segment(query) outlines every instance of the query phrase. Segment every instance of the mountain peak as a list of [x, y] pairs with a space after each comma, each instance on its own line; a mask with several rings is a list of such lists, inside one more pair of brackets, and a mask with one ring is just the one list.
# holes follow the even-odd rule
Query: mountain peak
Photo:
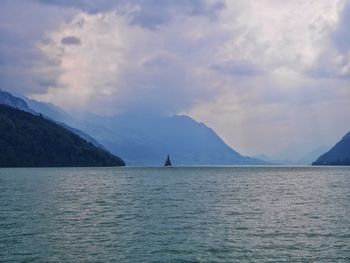
[[0, 104], [4, 104], [18, 109], [26, 111], [30, 111], [30, 110], [26, 102], [22, 99], [14, 96], [10, 93], [2, 90], [0, 88]]
[[316, 165], [350, 165], [350, 132], [349, 132], [332, 148], [327, 152], [320, 156], [316, 161], [311, 164]]
[[93, 142], [80, 133], [79, 130], [86, 132], [98, 140], [107, 149], [114, 154], [123, 158], [128, 164], [141, 165], [160, 165], [167, 153], [171, 153], [174, 163], [180, 165], [243, 165], [268, 164], [258, 159], [244, 156], [239, 153], [226, 144], [215, 132], [203, 122], [199, 122], [186, 115], [179, 115], [167, 116], [154, 114], [126, 113], [115, 116], [107, 116], [107, 117], [92, 115], [88, 120], [80, 119], [78, 120], [61, 110], [59, 111], [50, 105], [25, 98], [18, 100], [23, 101], [26, 106], [33, 109], [54, 120], [61, 125], [65, 126], [65, 123], [80, 130], [70, 129], [75, 133], [87, 140]]
[[0, 167], [45, 167], [78, 166], [116, 166], [125, 165], [121, 159], [102, 149], [94, 146], [77, 135], [56, 123], [43, 117], [26, 112], [7, 105], [0, 105], [0, 142], [2, 154], [0, 156]]

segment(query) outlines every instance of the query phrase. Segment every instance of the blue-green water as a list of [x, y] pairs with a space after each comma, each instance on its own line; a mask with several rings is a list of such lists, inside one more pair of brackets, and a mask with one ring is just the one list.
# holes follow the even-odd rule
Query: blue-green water
[[350, 167], [204, 167], [200, 168], [97, 168], [33, 169], [0, 169], [0, 262], [194, 262], [350, 262]]

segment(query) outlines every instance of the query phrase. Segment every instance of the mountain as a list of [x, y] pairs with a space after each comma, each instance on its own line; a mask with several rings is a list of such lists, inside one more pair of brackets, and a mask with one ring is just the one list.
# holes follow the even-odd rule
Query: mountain
[[3, 104], [0, 107], [0, 167], [49, 167], [72, 166], [121, 166], [125, 164], [121, 159], [102, 149], [98, 148], [87, 142], [72, 132], [54, 122], [47, 119], [42, 116], [38, 116]]
[[350, 132], [349, 132], [332, 148], [327, 152], [320, 156], [316, 161], [311, 164], [314, 165], [350, 165]]
[[13, 96], [11, 93], [3, 91], [0, 88], [0, 104], [8, 105], [9, 106], [25, 111], [29, 112], [33, 112], [28, 106], [26, 102], [23, 99]]
[[80, 130], [76, 128], [71, 127], [65, 123], [69, 122], [73, 123], [73, 117], [72, 117], [57, 107], [51, 104], [36, 101], [19, 95], [17, 96], [12, 95], [11, 93], [0, 90], [0, 104], [4, 104], [21, 110], [29, 112], [35, 115], [41, 114], [76, 134], [85, 140], [91, 143], [97, 147], [104, 148], [101, 144], [97, 142], [94, 138]]
[[145, 116], [128, 114], [111, 117], [102, 117], [93, 120], [97, 125], [98, 129], [90, 124], [80, 128], [91, 134], [107, 148], [113, 153], [123, 158], [128, 164], [135, 165], [161, 165], [169, 152], [172, 160], [175, 165], [244, 165], [267, 164], [266, 162], [253, 158], [243, 156], [231, 148], [210, 128], [203, 123], [200, 123], [187, 116], [183, 116], [176, 115], [171, 117], [151, 116]]
[[286, 159], [276, 159], [265, 154], [260, 154], [253, 156], [253, 157], [266, 162], [270, 164], [279, 165], [290, 165], [295, 164], [291, 161]]
[[50, 103], [39, 102], [35, 100], [27, 98], [23, 96], [19, 95], [18, 97], [24, 100], [27, 104], [29, 108], [36, 112], [38, 112], [48, 117], [53, 120], [64, 123], [71, 119], [73, 119], [73, 117], [63, 111], [58, 107]]
[[323, 146], [315, 149], [308, 153], [298, 160], [297, 159], [296, 164], [309, 165], [322, 154], [329, 150], [332, 147], [328, 146]]
[[[36, 101], [20, 96], [29, 106], [29, 108], [50, 118], [63, 125], [63, 123], [69, 127], [74, 127], [85, 134], [89, 134], [108, 150], [114, 154], [121, 157], [129, 165], [158, 165], [163, 164], [166, 156], [169, 153], [175, 165], [254, 165], [267, 164], [267, 162], [254, 158], [243, 156], [226, 144], [213, 130], [202, 123], [199, 123], [187, 116], [179, 116], [165, 117], [150, 115], [145, 116], [136, 114], [127, 114], [110, 117], [96, 115], [88, 113], [78, 114], [74, 117], [55, 105]], [[82, 135], [78, 131], [73, 131], [88, 141], [93, 142]]]

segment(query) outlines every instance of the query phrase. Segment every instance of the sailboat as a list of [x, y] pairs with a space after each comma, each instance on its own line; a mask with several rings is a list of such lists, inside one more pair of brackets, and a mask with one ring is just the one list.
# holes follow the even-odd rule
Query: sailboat
[[172, 166], [169, 154], [168, 153], [167, 158], [164, 164], [164, 167], [172, 167]]

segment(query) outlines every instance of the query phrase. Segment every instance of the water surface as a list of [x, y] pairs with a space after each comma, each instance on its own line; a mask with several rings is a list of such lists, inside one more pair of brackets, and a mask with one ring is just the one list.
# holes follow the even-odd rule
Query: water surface
[[300, 262], [350, 262], [350, 167], [212, 167], [188, 168], [83, 168], [0, 169], [0, 262], [55, 262], [59, 261], [78, 262], [279, 262], [283, 261]]

